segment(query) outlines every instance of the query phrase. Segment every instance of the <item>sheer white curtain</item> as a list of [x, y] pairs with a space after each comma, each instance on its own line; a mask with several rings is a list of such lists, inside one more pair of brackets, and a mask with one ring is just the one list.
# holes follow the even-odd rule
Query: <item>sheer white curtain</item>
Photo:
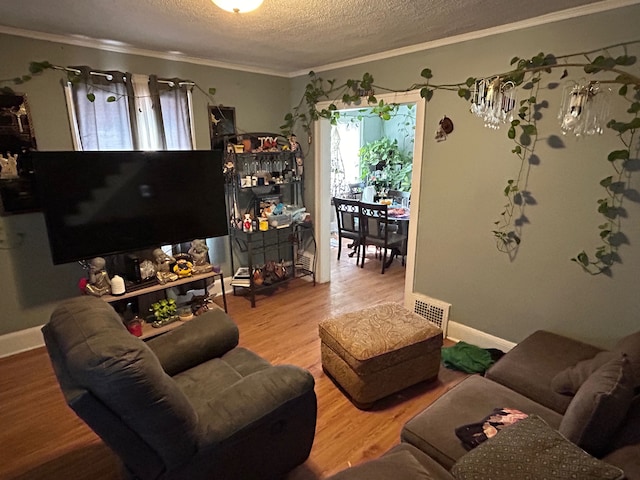
[[74, 67], [73, 71], [79, 71], [79, 81], [66, 84], [65, 92], [74, 145], [75, 150], [132, 150], [193, 149], [195, 144], [194, 139], [191, 102], [193, 83], [176, 79], [168, 80], [159, 79], [155, 76], [117, 72], [98, 72], [85, 67]]
[[133, 109], [131, 117], [133, 122], [135, 122], [134, 131], [134, 145], [136, 150], [160, 150], [165, 149], [162, 133], [162, 126], [161, 121], [157, 113], [157, 102], [155, 102], [150, 89], [149, 80], [149, 76], [140, 74], [128, 74], [127, 78], [129, 78], [133, 95], [133, 99], [132, 103]]
[[[121, 72], [92, 72], [88, 67], [79, 67], [78, 82], [68, 82], [66, 86], [66, 99], [70, 118], [74, 148], [78, 150], [132, 150], [134, 145], [129, 114], [129, 103], [125, 81], [125, 74]], [[89, 95], [95, 100], [89, 102]], [[114, 97], [117, 101], [107, 101]]]
[[192, 92], [193, 84], [190, 82], [185, 82], [178, 79], [174, 79], [169, 81], [158, 81], [158, 88], [162, 121], [164, 127], [163, 131], [166, 148], [170, 150], [184, 150], [193, 149], [195, 145], [195, 135], [193, 124]]

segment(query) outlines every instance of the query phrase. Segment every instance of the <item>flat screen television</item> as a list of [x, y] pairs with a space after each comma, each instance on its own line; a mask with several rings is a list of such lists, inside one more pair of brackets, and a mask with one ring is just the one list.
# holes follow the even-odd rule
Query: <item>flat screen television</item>
[[228, 234], [222, 162], [222, 152], [193, 150], [189, 151], [102, 151], [80, 152], [72, 151], [32, 152], [32, 159], [36, 190], [45, 219], [53, 263], [60, 264], [165, 245], [187, 242], [197, 238], [210, 238]]

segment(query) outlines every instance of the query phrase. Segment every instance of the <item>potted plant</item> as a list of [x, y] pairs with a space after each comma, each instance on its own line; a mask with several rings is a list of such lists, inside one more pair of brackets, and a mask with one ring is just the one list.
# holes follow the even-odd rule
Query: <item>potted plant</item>
[[171, 299], [163, 299], [152, 304], [150, 308], [150, 311], [153, 315], [154, 320], [152, 322], [152, 326], [159, 327], [172, 322], [178, 319], [177, 313], [177, 306], [175, 300]]
[[[396, 139], [391, 139], [387, 137], [382, 138], [368, 143], [362, 147], [359, 152], [360, 160], [361, 178], [369, 184], [375, 184], [377, 191], [380, 183], [385, 183], [388, 189], [408, 191], [411, 185], [412, 159], [412, 155], [401, 150]], [[371, 179], [375, 179], [374, 183]]]

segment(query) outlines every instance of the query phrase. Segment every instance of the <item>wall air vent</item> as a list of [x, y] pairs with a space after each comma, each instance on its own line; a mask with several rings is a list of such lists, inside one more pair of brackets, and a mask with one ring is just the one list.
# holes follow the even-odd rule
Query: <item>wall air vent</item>
[[420, 294], [412, 293], [409, 297], [407, 308], [434, 324], [442, 329], [444, 337], [446, 338], [449, 315], [451, 304], [439, 300]]

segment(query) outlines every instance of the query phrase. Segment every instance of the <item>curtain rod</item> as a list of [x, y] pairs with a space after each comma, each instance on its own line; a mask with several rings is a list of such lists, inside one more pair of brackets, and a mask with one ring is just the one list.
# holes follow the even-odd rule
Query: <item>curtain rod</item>
[[[68, 67], [53, 65], [52, 68], [57, 70], [61, 70], [77, 74], [83, 73], [80, 70]], [[112, 74], [101, 72], [90, 71], [89, 74], [92, 75], [105, 77], [108, 80], [112, 80], [113, 78]], [[174, 86], [175, 82], [171, 80], [167, 80], [157, 79], [158, 83], [168, 84], [166, 85]], [[195, 86], [194, 82], [183, 81], [178, 83], [178, 86]]]

